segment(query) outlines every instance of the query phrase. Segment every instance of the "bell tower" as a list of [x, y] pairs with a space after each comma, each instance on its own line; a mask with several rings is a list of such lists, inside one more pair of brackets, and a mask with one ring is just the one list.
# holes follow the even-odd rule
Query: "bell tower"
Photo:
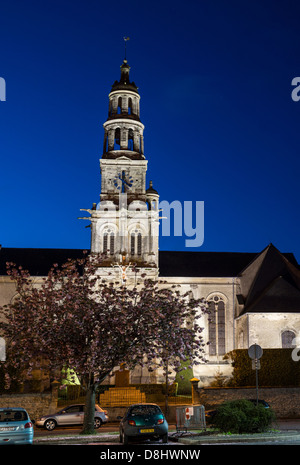
[[[144, 154], [144, 126], [140, 119], [140, 96], [136, 85], [129, 77], [130, 67], [124, 58], [121, 68], [120, 81], [116, 80], [112, 86], [109, 96], [108, 118], [103, 125], [104, 129], [103, 152], [100, 162], [101, 182], [100, 203], [94, 203], [92, 209], [83, 209], [91, 215], [87, 219], [91, 221], [91, 252], [104, 255], [102, 274], [112, 274], [112, 269], [123, 270], [123, 280], [130, 276], [130, 269], [135, 269], [135, 278], [138, 269], [141, 274], [146, 272], [147, 277], [156, 277], [158, 272], [158, 239], [159, 229], [158, 208], [159, 196], [151, 183], [146, 190], [146, 181], [147, 161]], [[128, 270], [124, 279], [124, 269]]]

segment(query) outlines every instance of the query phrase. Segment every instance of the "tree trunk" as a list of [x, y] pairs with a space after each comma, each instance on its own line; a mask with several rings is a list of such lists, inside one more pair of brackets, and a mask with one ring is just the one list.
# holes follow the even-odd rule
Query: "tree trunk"
[[95, 408], [96, 386], [97, 385], [92, 382], [93, 380], [93, 376], [92, 376], [89, 383], [87, 390], [85, 401], [84, 419], [83, 428], [81, 432], [81, 434], [93, 434], [94, 432], [94, 426]]
[[169, 409], [168, 399], [169, 393], [169, 387], [168, 370], [168, 363], [167, 361], [166, 368], [166, 387], [165, 404], [165, 416], [168, 421]]

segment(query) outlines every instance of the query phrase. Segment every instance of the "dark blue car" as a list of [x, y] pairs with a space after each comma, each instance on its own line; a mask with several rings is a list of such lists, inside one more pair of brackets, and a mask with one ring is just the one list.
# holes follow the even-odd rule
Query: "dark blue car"
[[118, 419], [121, 419], [120, 426], [120, 442], [127, 445], [129, 440], [134, 438], [143, 439], [162, 439], [163, 444], [168, 442], [168, 424], [160, 407], [155, 404], [135, 404], [128, 407], [123, 418], [118, 416]]

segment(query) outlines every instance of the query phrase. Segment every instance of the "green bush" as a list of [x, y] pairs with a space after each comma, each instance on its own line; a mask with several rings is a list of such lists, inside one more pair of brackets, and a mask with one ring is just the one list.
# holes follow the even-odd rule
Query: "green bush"
[[240, 399], [242, 400], [228, 401], [220, 405], [214, 418], [214, 426], [223, 432], [227, 433], [229, 432], [238, 434], [245, 433], [256, 433], [263, 432], [269, 429], [273, 420], [276, 418], [273, 412], [270, 408], [266, 408], [261, 405], [256, 406], [255, 404], [245, 399]]

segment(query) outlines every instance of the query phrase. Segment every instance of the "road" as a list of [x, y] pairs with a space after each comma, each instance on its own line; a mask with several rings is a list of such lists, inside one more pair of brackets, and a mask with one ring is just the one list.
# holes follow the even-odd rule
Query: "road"
[[[80, 426], [76, 426], [72, 427], [59, 427], [52, 431], [48, 431], [42, 428], [34, 428], [34, 438], [56, 438], [60, 436], [69, 435], [76, 436], [81, 433], [82, 427]], [[119, 431], [119, 423], [111, 423], [103, 426], [96, 431], [105, 436], [106, 432], [108, 437], [104, 439], [108, 442], [101, 441], [101, 445], [121, 445], [121, 443], [115, 440], [110, 442], [109, 433], [118, 433]], [[142, 444], [151, 444], [162, 445], [162, 441], [155, 441], [145, 440]], [[91, 442], [84, 443], [90, 445], [99, 445], [99, 442], [93, 442], [96, 440], [91, 438]], [[176, 425], [170, 425], [169, 432], [176, 431]], [[178, 445], [178, 442], [174, 442], [170, 440], [168, 443], [170, 445]], [[119, 435], [117, 434], [114, 437], [115, 439], [119, 439]], [[76, 438], [72, 444], [76, 445]]]
[[[73, 427], [60, 427], [50, 432], [40, 428], [35, 428], [35, 438], [51, 438], [51, 437], [55, 438], [66, 435], [77, 436], [82, 431], [82, 426]], [[118, 433], [119, 427], [119, 423], [109, 423], [108, 425], [104, 425], [96, 431], [105, 436], [107, 432], [107, 437], [102, 438], [101, 445], [119, 445], [118, 434], [114, 435], [114, 439], [111, 440], [109, 434], [114, 433]], [[278, 420], [276, 424], [273, 425], [274, 429], [279, 430], [282, 432], [287, 432], [292, 431], [300, 433], [300, 419], [294, 420]], [[299, 434], [294, 438], [287, 438], [279, 441], [269, 440], [263, 442], [251, 442], [252, 445], [300, 445]], [[243, 442], [219, 443], [214, 445], [238, 445], [249, 444], [247, 441]], [[148, 441], [150, 440], [144, 442], [144, 444], [154, 444], [158, 446], [163, 444], [159, 441]], [[95, 438], [91, 438], [90, 442], [85, 442], [85, 444], [95, 445], [99, 445], [99, 443], [95, 442]], [[173, 442], [171, 436], [168, 445], [181, 445], [177, 441]], [[176, 425], [170, 425], [169, 432], [171, 433], [176, 431]], [[74, 438], [73, 444], [76, 444], [76, 438]], [[204, 445], [205, 441], [201, 444]]]
[[[66, 434], [72, 434], [70, 433], [78, 434], [82, 430], [82, 426], [75, 426], [73, 427], [60, 427], [50, 432], [42, 428], [35, 428], [35, 437], [48, 436], [52, 435], [55, 436]], [[278, 420], [274, 427], [274, 428], [282, 431], [291, 430], [291, 431], [296, 430], [300, 431], [300, 419], [288, 419], [284, 420]], [[104, 425], [96, 431], [101, 433], [112, 432], [117, 432], [119, 429], [119, 423], [109, 423], [106, 425]], [[169, 425], [169, 431], [176, 431], [176, 425]]]

